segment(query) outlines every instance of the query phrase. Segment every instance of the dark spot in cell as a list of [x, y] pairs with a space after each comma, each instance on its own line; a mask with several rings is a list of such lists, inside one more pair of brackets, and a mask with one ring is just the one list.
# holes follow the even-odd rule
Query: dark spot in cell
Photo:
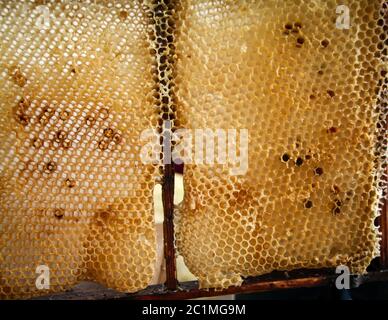
[[19, 102], [16, 107], [13, 108], [13, 110], [15, 117], [16, 121], [24, 126], [25, 126], [29, 123], [30, 119], [30, 118], [26, 113], [30, 105], [28, 101], [22, 98]]
[[63, 140], [67, 137], [67, 133], [65, 131], [61, 130], [59, 130], [56, 134], [56, 138], [58, 141], [62, 141]]
[[60, 119], [64, 121], [68, 119], [70, 115], [70, 111], [67, 110], [63, 110], [60, 114]]
[[122, 142], [122, 136], [118, 133], [116, 133], [113, 137], [113, 139], [114, 143], [119, 144]]
[[45, 0], [35, 0], [34, 3], [36, 6], [43, 5], [45, 5]]
[[281, 158], [283, 162], [285, 162], [289, 161], [290, 157], [287, 153], [286, 153], [282, 155], [282, 158]]
[[85, 121], [88, 126], [92, 126], [95, 122], [95, 118], [92, 116], [90, 115], [86, 117], [85, 120]]
[[324, 74], [323, 70], [319, 70], [317, 73], [319, 74], [317, 75], [323, 75]]
[[162, 99], [162, 103], [167, 104], [168, 104], [169, 100], [170, 99], [166, 96], [163, 96]]
[[46, 172], [51, 173], [55, 171], [57, 167], [56, 163], [52, 161], [51, 161], [47, 163], [45, 167], [46, 168]]
[[52, 116], [54, 112], [54, 109], [53, 108], [49, 106], [50, 107], [46, 107], [44, 110], [43, 114], [46, 116]]
[[295, 162], [295, 165], [299, 167], [303, 164], [303, 159], [300, 157], [298, 157]]
[[126, 20], [128, 16], [128, 12], [124, 10], [121, 10], [119, 13], [119, 19], [122, 21]]
[[19, 67], [11, 67], [10, 72], [11, 77], [15, 84], [16, 84], [20, 87], [24, 87], [27, 82], [27, 78], [25, 76], [21, 71]]
[[304, 204], [305, 208], [309, 209], [313, 207], [313, 202], [310, 200], [306, 200]]
[[37, 138], [36, 138], [32, 140], [32, 144], [35, 148], [39, 148], [43, 145], [43, 141], [41, 139]]
[[63, 148], [67, 149], [71, 147], [72, 145], [72, 143], [70, 139], [65, 139], [62, 143]]
[[54, 113], [54, 109], [51, 107], [45, 107], [40, 114], [39, 113], [38, 119], [41, 124], [46, 124], [53, 115]]
[[160, 63], [162, 64], [166, 63], [167, 59], [168, 58], [164, 55], [163, 54], [160, 58]]
[[310, 160], [311, 159], [311, 155], [306, 155], [305, 158], [306, 160]]
[[317, 97], [315, 95], [311, 94], [309, 98], [312, 100], [313, 100]]
[[332, 187], [332, 191], [337, 194], [340, 193], [340, 189], [337, 185], [333, 185]]
[[21, 98], [18, 104], [18, 110], [23, 113], [27, 112], [28, 108], [30, 107], [30, 103], [29, 100], [22, 98]]
[[335, 199], [335, 202], [336, 206], [341, 207], [342, 206], [342, 202], [338, 199]]
[[109, 212], [105, 211], [101, 211], [103, 212], [100, 212], [99, 217], [104, 220], [107, 220], [108, 219], [110, 215]]
[[318, 167], [314, 169], [314, 173], [319, 176], [323, 174], [323, 169], [320, 167]]
[[312, 188], [314, 188], [316, 187], [316, 183], [312, 183], [311, 187], [312, 185]]
[[328, 47], [329, 43], [330, 42], [326, 39], [325, 39], [321, 41], [321, 46], [325, 48]]
[[98, 148], [102, 150], [106, 150], [108, 148], [109, 142], [105, 140], [101, 140], [98, 145]]
[[157, 38], [157, 41], [161, 48], [162, 47], [167, 47], [167, 40], [162, 38]]
[[304, 44], [305, 40], [303, 37], [299, 37], [297, 38], [297, 42], [296, 46], [299, 48]]
[[338, 130], [338, 128], [336, 127], [331, 127], [327, 129], [327, 133], [336, 133]]
[[335, 206], [334, 206], [332, 210], [334, 215], [337, 215], [341, 213], [341, 209], [339, 207]]
[[28, 125], [30, 119], [27, 115], [23, 114], [18, 114], [20, 115], [16, 115], [16, 120], [21, 124], [24, 126]]
[[335, 96], [335, 92], [332, 90], [327, 90], [327, 94], [332, 98]]
[[76, 73], [76, 69], [74, 68], [72, 68], [71, 71], [72, 74], [75, 74]]
[[287, 30], [291, 30], [293, 27], [291, 23], [286, 23], [285, 26], [286, 31]]
[[111, 128], [108, 128], [104, 129], [104, 136], [108, 138], [111, 138], [114, 134], [114, 130]]
[[302, 27], [302, 26], [301, 22], [295, 22], [294, 25], [295, 28], [301, 29]]
[[74, 180], [70, 179], [66, 179], [65, 182], [65, 183], [68, 188], [72, 188], [75, 187], [76, 183]]
[[[166, 71], [167, 69], [167, 65], [166, 64], [162, 64], [158, 66], [160, 67], [158, 68], [161, 73], [162, 76], [162, 72]], [[161, 77], [164, 78], [164, 76]]]
[[109, 116], [109, 109], [107, 108], [102, 108], [100, 111], [100, 115], [102, 119], [107, 119]]
[[58, 209], [54, 211], [54, 215], [56, 219], [57, 218], [59, 220], [63, 218], [64, 214], [63, 210]]

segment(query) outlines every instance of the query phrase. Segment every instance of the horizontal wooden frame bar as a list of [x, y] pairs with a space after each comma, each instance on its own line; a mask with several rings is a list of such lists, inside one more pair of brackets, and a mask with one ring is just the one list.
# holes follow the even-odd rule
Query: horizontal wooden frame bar
[[[298, 270], [291, 273], [283, 272], [275, 272], [268, 275], [247, 278], [240, 287], [233, 286], [222, 290], [210, 289], [199, 289], [197, 281], [179, 283], [177, 291], [168, 290], [165, 285], [154, 285], [133, 294], [121, 293], [111, 289], [107, 289], [99, 287], [86, 290], [75, 289], [71, 291], [34, 298], [38, 300], [44, 299], [57, 300], [138, 300], [166, 300], [189, 299], [204, 297], [211, 297], [232, 294], [253, 293], [298, 288], [307, 288], [323, 286], [333, 286], [338, 275], [334, 273], [334, 270], [320, 269], [322, 270]], [[370, 272], [364, 275], [351, 275], [350, 288], [356, 288], [363, 284], [373, 282], [388, 281], [388, 270]]]

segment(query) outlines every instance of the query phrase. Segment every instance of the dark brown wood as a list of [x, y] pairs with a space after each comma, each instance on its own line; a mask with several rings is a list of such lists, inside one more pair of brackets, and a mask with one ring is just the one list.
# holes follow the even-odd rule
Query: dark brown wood
[[162, 193], [164, 212], [164, 220], [163, 224], [164, 236], [164, 251], [166, 266], [166, 285], [169, 290], [175, 290], [177, 286], [176, 266], [175, 251], [174, 226], [173, 216], [174, 206], [173, 199], [174, 201], [174, 172], [172, 164], [166, 164], [164, 168], [164, 173], [162, 189]]
[[304, 288], [328, 285], [332, 282], [331, 278], [322, 276], [318, 277], [314, 277], [295, 279], [288, 280], [268, 281], [247, 283], [240, 287], [233, 286], [224, 290], [204, 289], [199, 289], [196, 282], [181, 284], [181, 290], [173, 292], [162, 292], [158, 293], [154, 291], [149, 294], [144, 294], [134, 297], [136, 300], [174, 300], [191, 299], [224, 295], [249, 293], [253, 293], [277, 290], [295, 288]]
[[[132, 296], [138, 300], [154, 300], [189, 299], [234, 294], [253, 293], [278, 290], [297, 288], [307, 288], [312, 287], [334, 285], [338, 275], [332, 271], [330, 272], [326, 269], [312, 271], [306, 270], [298, 270], [294, 272], [294, 276], [282, 277], [278, 272], [271, 276], [262, 276], [249, 278], [245, 280], [241, 287], [237, 287], [233, 286], [223, 290], [207, 289], [200, 289], [197, 282], [187, 282], [179, 284], [179, 291], [171, 292], [165, 290], [164, 288], [155, 286], [139, 292]], [[355, 288], [365, 283], [381, 281], [388, 281], [388, 270], [385, 271], [371, 272], [365, 275], [353, 275], [351, 278], [350, 287]]]
[[[269, 275], [247, 278], [240, 287], [230, 287], [224, 290], [204, 289], [199, 289], [196, 281], [180, 283], [178, 290], [173, 291], [169, 291], [165, 285], [155, 285], [133, 294], [127, 294], [104, 288], [100, 285], [92, 283], [81, 284], [71, 291], [35, 298], [33, 299], [68, 300], [77, 300], [81, 299], [94, 300], [107, 299], [126, 300], [130, 299], [143, 300], [155, 300], [190, 299], [204, 297], [218, 296], [228, 294], [251, 293], [286, 289], [315, 287], [333, 285], [337, 276], [332, 270], [323, 269], [314, 271], [306, 270], [298, 270], [290, 273], [282, 272], [284, 273], [276, 272]], [[384, 281], [388, 281], [388, 270], [373, 272], [360, 276], [352, 276], [350, 286], [354, 288], [366, 283]]]
[[[379, 98], [377, 104], [378, 105], [377, 112], [379, 112], [382, 123], [383, 124], [378, 131], [378, 141], [383, 141], [377, 143], [378, 151], [379, 156], [381, 157], [381, 161], [387, 161], [387, 153], [388, 149], [387, 142], [388, 119], [388, 115], [384, 115], [386, 111], [387, 105], [386, 99], [388, 98], [387, 89], [387, 78], [381, 80], [380, 87], [378, 88], [379, 92]], [[382, 234], [381, 244], [380, 251], [380, 258], [381, 268], [388, 269], [388, 193], [386, 190], [384, 195], [383, 191], [383, 202], [381, 210], [381, 215], [379, 219], [380, 227]], [[387, 1], [381, 1], [381, 18], [386, 19], [388, 12], [386, 8]], [[385, 175], [383, 177], [383, 183], [385, 184], [385, 188], [388, 188], [388, 167], [386, 163], [383, 167], [385, 171]]]
[[[166, 80], [166, 75], [172, 71], [172, 63], [166, 58], [172, 54], [171, 50], [173, 39], [167, 36], [168, 17], [172, 14], [171, 10], [173, 3], [168, 6], [165, 5], [164, 1], [158, 0], [154, 0], [155, 7], [153, 15], [155, 30], [155, 38], [154, 43], [160, 58], [156, 57], [155, 62], [157, 66], [156, 70], [158, 77], [158, 89], [160, 98], [158, 102], [161, 105], [160, 114], [164, 120], [161, 126], [162, 140], [162, 154], [163, 164], [162, 199], [164, 211], [163, 234], [165, 263], [166, 267], [166, 286], [168, 290], [176, 290], [177, 286], [176, 263], [173, 213], [174, 215], [174, 168], [171, 157], [172, 149], [171, 133], [172, 133], [172, 108], [174, 93], [172, 88]], [[163, 63], [161, 57], [165, 58]]]
[[381, 260], [380, 258], [382, 268], [388, 268], [388, 217], [387, 198], [385, 198], [382, 208], [380, 219], [380, 229], [382, 233], [381, 247], [380, 250]]

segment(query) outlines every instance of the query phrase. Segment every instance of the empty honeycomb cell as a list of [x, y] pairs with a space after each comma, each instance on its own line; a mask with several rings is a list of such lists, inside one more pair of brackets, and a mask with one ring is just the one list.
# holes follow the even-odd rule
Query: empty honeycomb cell
[[[149, 35], [155, 24], [149, 18], [153, 4], [140, 1], [8, 1], [0, 1], [0, 234], [0, 298], [26, 297], [69, 289], [81, 280], [96, 280], [107, 286], [126, 292], [139, 290], [147, 286], [153, 277], [156, 247], [152, 192], [158, 174], [156, 166], [143, 164], [139, 158], [141, 143], [139, 138], [142, 130], [156, 127], [159, 115], [152, 96], [155, 89], [152, 66], [155, 60], [149, 51], [154, 45]], [[36, 287], [37, 266], [46, 265], [50, 271], [50, 289], [40, 290]]]
[[222, 287], [241, 284], [243, 278], [279, 270], [331, 267], [345, 264], [355, 273], [363, 273], [372, 259], [379, 254], [379, 231], [373, 224], [378, 212], [378, 197], [385, 192], [379, 183], [384, 173], [386, 142], [385, 120], [387, 109], [383, 102], [387, 79], [379, 70], [386, 67], [386, 14], [381, 1], [348, 1], [352, 23], [349, 29], [337, 29], [337, 1], [267, 1], [188, 0], [180, 2], [176, 15], [176, 39], [175, 89], [180, 123], [184, 128], [235, 129], [249, 129], [248, 171], [241, 175], [230, 175], [228, 164], [186, 164], [184, 177], [185, 198], [176, 210], [177, 248], [189, 269], [199, 280], [202, 287]]

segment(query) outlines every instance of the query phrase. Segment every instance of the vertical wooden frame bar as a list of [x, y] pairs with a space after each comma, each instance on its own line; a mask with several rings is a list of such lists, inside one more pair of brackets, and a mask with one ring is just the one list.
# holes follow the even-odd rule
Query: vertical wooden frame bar
[[384, 269], [388, 269], [388, 218], [387, 197], [385, 197], [384, 202], [381, 213], [380, 222], [380, 229], [382, 233], [381, 247], [380, 252], [381, 250], [381, 267]]
[[162, 198], [164, 214], [163, 231], [164, 253], [166, 268], [166, 286], [168, 290], [173, 291], [177, 289], [176, 261], [174, 231], [174, 223], [173, 219], [174, 211], [174, 169], [171, 156], [172, 152], [172, 145], [171, 136], [173, 128], [173, 113], [174, 93], [171, 85], [169, 76], [172, 72], [173, 64], [170, 58], [173, 53], [173, 38], [167, 33], [168, 21], [173, 13], [173, 1], [165, 0], [153, 0], [153, 18], [155, 37], [155, 55], [156, 69], [158, 80], [157, 86], [158, 88], [160, 111], [162, 119], [161, 129], [162, 139], [163, 178], [162, 183]]
[[162, 193], [164, 212], [163, 233], [164, 231], [164, 251], [166, 266], [166, 286], [168, 290], [175, 290], [177, 286], [176, 265], [175, 249], [174, 228], [173, 214], [174, 212], [174, 202], [173, 204], [174, 196], [174, 170], [172, 164], [166, 164], [164, 167], [164, 173], [162, 189]]

